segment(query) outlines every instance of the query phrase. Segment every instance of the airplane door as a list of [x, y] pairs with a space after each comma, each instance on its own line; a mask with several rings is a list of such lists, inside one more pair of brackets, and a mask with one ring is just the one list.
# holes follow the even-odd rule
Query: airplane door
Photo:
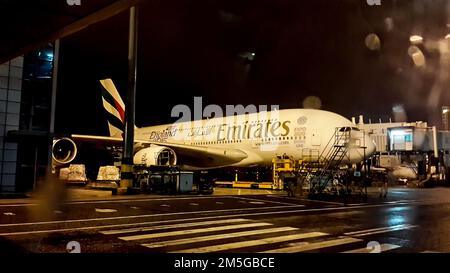
[[316, 128], [312, 130], [312, 138], [311, 142], [313, 146], [320, 146], [321, 144], [321, 140], [319, 132], [320, 131]]

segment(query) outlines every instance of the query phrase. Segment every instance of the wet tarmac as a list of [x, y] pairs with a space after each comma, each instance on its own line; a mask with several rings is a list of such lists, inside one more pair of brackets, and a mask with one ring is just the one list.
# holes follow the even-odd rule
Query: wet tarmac
[[72, 200], [58, 206], [45, 206], [32, 200], [18, 201], [13, 199], [0, 202], [0, 250], [14, 252], [49, 252], [66, 253], [70, 242], [78, 242], [81, 252], [102, 253], [150, 253], [154, 252], [171, 253], [208, 253], [212, 252], [253, 253], [267, 252], [272, 253], [313, 252], [327, 253], [346, 252], [355, 253], [380, 252], [395, 253], [450, 252], [450, 188], [416, 189], [398, 187], [390, 189], [386, 199], [378, 197], [377, 188], [369, 188], [369, 202], [352, 202], [347, 204], [337, 201], [308, 200], [296, 197], [287, 197], [285, 193], [262, 190], [217, 189], [214, 195], [156, 196], [111, 197], [100, 195], [93, 198]]

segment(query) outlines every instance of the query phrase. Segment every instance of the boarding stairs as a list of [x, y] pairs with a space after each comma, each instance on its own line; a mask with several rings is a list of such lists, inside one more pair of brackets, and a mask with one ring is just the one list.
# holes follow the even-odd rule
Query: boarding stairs
[[333, 180], [334, 176], [338, 170], [339, 166], [348, 154], [348, 152], [351, 140], [351, 127], [338, 127], [330, 139], [325, 147], [319, 155], [316, 160], [308, 160], [302, 163], [298, 169], [298, 173], [301, 179], [301, 185], [309, 184], [309, 194], [321, 194]]
[[311, 182], [311, 187], [312, 193], [322, 193], [329, 183], [333, 181], [334, 175], [336, 170], [347, 155], [349, 148], [351, 136], [351, 128], [347, 127], [341, 128], [336, 128], [333, 137], [329, 141], [322, 153], [321, 158], [324, 164], [322, 168], [312, 177]]

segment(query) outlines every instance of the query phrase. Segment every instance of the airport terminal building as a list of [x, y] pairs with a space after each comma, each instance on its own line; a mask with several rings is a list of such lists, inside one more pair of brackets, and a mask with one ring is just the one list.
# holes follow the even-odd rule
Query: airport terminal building
[[46, 47], [29, 53], [24, 56], [20, 56], [0, 65], [0, 193], [11, 193], [32, 191], [38, 178], [45, 174], [45, 169], [47, 165], [47, 147], [45, 138], [39, 136], [48, 136], [52, 80], [53, 56], [53, 47], [50, 45]]
[[22, 90], [23, 68], [24, 57], [19, 57], [0, 65], [0, 192], [16, 192], [16, 179], [18, 148], [16, 143], [8, 142], [6, 137], [9, 130], [19, 130], [20, 111]]

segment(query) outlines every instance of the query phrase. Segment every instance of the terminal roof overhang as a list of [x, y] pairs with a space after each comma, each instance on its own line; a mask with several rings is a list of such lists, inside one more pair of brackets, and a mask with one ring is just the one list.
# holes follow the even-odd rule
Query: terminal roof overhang
[[68, 2], [77, 2], [75, 1], [53, 0], [0, 0], [0, 9], [3, 13], [0, 17], [0, 23], [2, 30], [2, 34], [0, 46], [0, 63], [3, 63], [11, 59], [24, 54], [30, 51], [46, 44], [75, 33], [91, 25], [104, 20], [124, 11], [137, 3], [140, 0], [97, 0], [93, 1], [79, 0], [81, 5], [69, 5]]

